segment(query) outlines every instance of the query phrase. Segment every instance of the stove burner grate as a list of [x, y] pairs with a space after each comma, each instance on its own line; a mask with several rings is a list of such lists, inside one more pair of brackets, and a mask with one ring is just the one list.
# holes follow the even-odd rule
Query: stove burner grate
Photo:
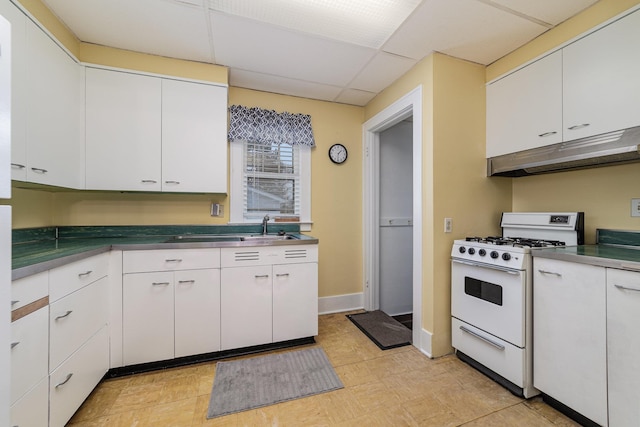
[[489, 236], [484, 238], [478, 237], [467, 237], [464, 239], [468, 242], [474, 242], [498, 245], [503, 245], [517, 247], [524, 247], [535, 248], [546, 247], [565, 246], [565, 242], [556, 240], [544, 240], [528, 238], [516, 237]]

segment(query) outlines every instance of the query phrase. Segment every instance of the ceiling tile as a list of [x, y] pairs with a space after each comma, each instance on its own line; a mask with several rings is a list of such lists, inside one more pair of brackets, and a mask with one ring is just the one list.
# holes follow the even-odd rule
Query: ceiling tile
[[557, 25], [562, 22], [578, 13], [582, 10], [596, 3], [598, 0], [538, 0], [534, 1], [528, 0], [491, 0], [489, 1], [532, 17], [539, 20], [553, 25]]
[[341, 90], [340, 87], [319, 84], [269, 75], [244, 70], [230, 69], [230, 82], [231, 86], [295, 96], [330, 101], [337, 97]]
[[383, 47], [384, 51], [416, 59], [420, 59], [432, 52], [439, 51], [460, 58], [486, 65], [496, 60], [547, 30], [547, 28], [489, 5], [472, 0], [426, 0]]
[[334, 100], [335, 102], [353, 105], [360, 106], [364, 106], [373, 99], [376, 95], [376, 93], [363, 91], [354, 89], [344, 89]]
[[243, 18], [211, 12], [211, 17], [215, 54], [218, 63], [229, 67], [330, 85], [343, 86], [350, 82], [375, 53], [375, 50], [294, 32]]
[[213, 61], [205, 13], [202, 8], [182, 2], [150, 0], [44, 0], [76, 35], [82, 41], [124, 49], [170, 57], [207, 62]]
[[413, 67], [417, 61], [413, 59], [390, 54], [383, 52], [379, 52], [366, 66], [350, 84], [351, 88], [372, 92], [380, 92], [392, 82], [396, 80]]

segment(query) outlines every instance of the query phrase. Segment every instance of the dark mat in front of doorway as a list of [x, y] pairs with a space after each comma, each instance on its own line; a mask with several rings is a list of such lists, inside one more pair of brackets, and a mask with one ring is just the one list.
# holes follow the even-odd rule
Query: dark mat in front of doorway
[[353, 322], [359, 329], [377, 345], [380, 349], [384, 350], [404, 346], [411, 344], [412, 331], [385, 313], [379, 310], [347, 315], [347, 318]]

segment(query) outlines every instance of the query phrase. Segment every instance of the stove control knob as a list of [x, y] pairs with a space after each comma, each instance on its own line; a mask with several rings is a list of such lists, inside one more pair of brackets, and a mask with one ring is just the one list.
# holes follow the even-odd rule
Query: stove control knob
[[466, 248], [464, 246], [460, 246], [462, 247], [459, 247], [459, 251], [462, 255], [463, 254], [466, 252]]
[[497, 251], [491, 251], [490, 256], [493, 259], [495, 259], [499, 257], [499, 255]]
[[485, 256], [486, 254], [486, 250], [484, 249], [480, 249], [478, 253], [479, 253], [480, 256]]
[[475, 254], [475, 249], [473, 248], [469, 248], [468, 253], [468, 254], [473, 255]]
[[511, 259], [511, 255], [508, 253], [503, 253], [502, 255], [502, 259], [505, 261], [509, 261]]

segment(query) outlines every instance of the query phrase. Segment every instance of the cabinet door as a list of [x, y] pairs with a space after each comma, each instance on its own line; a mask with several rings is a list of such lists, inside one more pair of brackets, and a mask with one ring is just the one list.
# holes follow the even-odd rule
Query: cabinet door
[[175, 357], [179, 357], [212, 352], [220, 351], [220, 269], [215, 269], [202, 270], [180, 271], [174, 273], [175, 283]]
[[107, 190], [156, 191], [161, 190], [161, 79], [147, 76], [90, 68], [86, 68], [86, 150], [87, 166], [86, 179], [87, 189]]
[[273, 341], [276, 342], [308, 337], [318, 335], [318, 308], [317, 263], [304, 263], [300, 264], [273, 265]]
[[255, 266], [251, 267], [225, 268], [221, 269], [221, 349], [225, 350], [272, 343], [272, 266]]
[[566, 47], [563, 54], [564, 130], [564, 141], [640, 125], [640, 78], [640, 51], [637, 44], [640, 39], [640, 12], [635, 12]]
[[28, 86], [26, 73], [27, 65], [26, 32], [26, 16], [9, 1], [2, 1], [0, 5], [0, 15], [4, 16], [11, 24], [11, 180], [26, 181], [26, 168], [27, 164], [26, 141], [27, 90]]
[[640, 335], [637, 328], [640, 323], [640, 273], [611, 269], [607, 269], [607, 336], [609, 424], [613, 426], [636, 426], [640, 417], [640, 390], [638, 386], [640, 382], [640, 360], [637, 356], [640, 352]]
[[84, 77], [83, 67], [78, 64], [59, 47], [53, 40], [34, 24], [29, 21], [27, 25], [27, 43], [28, 61], [26, 74], [28, 80], [27, 103], [27, 180], [36, 183], [73, 188], [84, 188], [84, 142], [81, 135], [84, 108], [83, 97]]
[[606, 291], [604, 268], [562, 261], [534, 257], [533, 300], [533, 346], [534, 386], [545, 393], [600, 425], [607, 425]]
[[41, 380], [38, 384], [25, 395], [11, 406], [11, 422], [10, 426], [47, 426], [49, 418], [48, 408], [49, 406], [49, 397], [48, 376]]
[[218, 86], [163, 79], [162, 84], [162, 190], [166, 192], [190, 192], [227, 193], [227, 88]]
[[174, 358], [174, 297], [173, 272], [161, 272], [159, 273], [147, 273], [127, 274], [123, 276], [123, 356], [125, 365], [129, 365], [170, 359]]
[[48, 319], [49, 307], [44, 307], [12, 323], [11, 328], [11, 400], [12, 404], [38, 383], [41, 379], [46, 377], [48, 373], [48, 358], [49, 350]]
[[487, 123], [486, 154], [488, 158], [556, 143], [562, 141], [562, 51], [557, 51], [487, 86]]

